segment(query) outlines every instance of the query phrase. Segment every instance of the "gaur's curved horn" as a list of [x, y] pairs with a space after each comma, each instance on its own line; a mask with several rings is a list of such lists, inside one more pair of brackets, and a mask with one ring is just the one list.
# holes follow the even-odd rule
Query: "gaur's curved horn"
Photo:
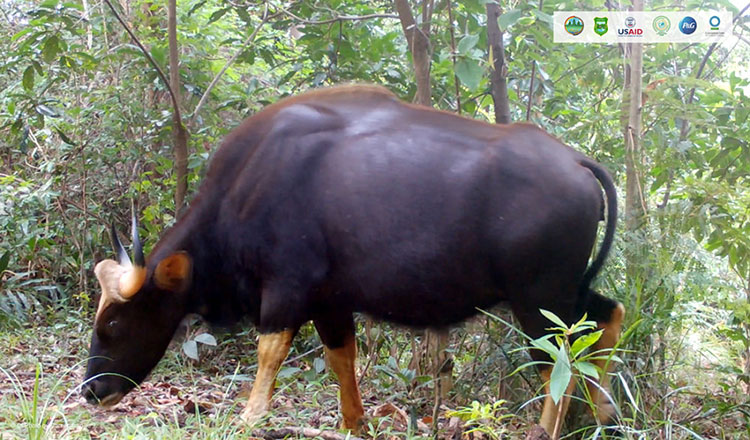
[[111, 224], [111, 229], [110, 231], [112, 244], [117, 257], [117, 261], [120, 265], [125, 266], [131, 266], [132, 264], [124, 247], [120, 241], [117, 234], [114, 221]]
[[132, 216], [132, 232], [133, 254], [135, 265], [139, 267], [145, 267], [145, 260], [144, 256], [141, 242], [139, 237], [137, 221], [135, 212], [133, 209]]
[[119, 295], [125, 300], [127, 300], [134, 296], [140, 289], [145, 282], [147, 271], [145, 266], [132, 266], [131, 270], [123, 274], [119, 281]]
[[123, 299], [129, 299], [139, 291], [145, 281], [146, 277], [145, 259], [143, 253], [142, 245], [140, 241], [137, 224], [136, 213], [134, 203], [131, 210], [132, 214], [132, 241], [134, 265], [133, 264], [131, 270], [123, 274], [119, 282], [119, 293]]

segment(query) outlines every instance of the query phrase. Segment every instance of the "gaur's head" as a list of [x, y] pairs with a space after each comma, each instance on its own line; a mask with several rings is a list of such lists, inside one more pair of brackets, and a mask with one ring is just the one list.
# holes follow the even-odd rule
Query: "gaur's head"
[[186, 294], [192, 280], [192, 262], [187, 253], [178, 251], [158, 261], [152, 261], [146, 266], [134, 216], [133, 221], [133, 247], [134, 259], [132, 263], [118, 238], [113, 225], [111, 233], [118, 260], [105, 260], [98, 263], [94, 269], [101, 288], [101, 294], [95, 319], [86, 374], [82, 392], [89, 403], [111, 406], [119, 402], [123, 396], [144, 379], [162, 357], [179, 323], [185, 314]]

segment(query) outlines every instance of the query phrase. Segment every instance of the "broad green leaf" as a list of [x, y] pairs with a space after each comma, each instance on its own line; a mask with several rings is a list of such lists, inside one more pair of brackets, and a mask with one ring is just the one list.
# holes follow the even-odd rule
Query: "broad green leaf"
[[239, 8], [235, 8], [235, 10], [238, 15], [242, 20], [244, 22], [247, 24], [250, 24], [252, 20], [250, 15], [244, 7], [237, 7]]
[[552, 26], [553, 22], [553, 18], [552, 16], [541, 11], [536, 9], [532, 11], [538, 20], [543, 22], [551, 26]]
[[604, 330], [600, 330], [582, 336], [576, 339], [573, 343], [571, 347], [571, 353], [574, 358], [578, 356], [578, 354], [595, 343], [599, 340]]
[[459, 54], [464, 55], [471, 49], [476, 45], [479, 39], [479, 35], [473, 34], [468, 34], [462, 38], [459, 42], [457, 46], [457, 50]]
[[34, 85], [34, 79], [35, 79], [33, 66], [28, 66], [23, 73], [22, 82], [23, 87], [28, 91], [31, 91]]
[[572, 377], [570, 366], [567, 355], [564, 348], [561, 348], [552, 370], [550, 378], [550, 395], [556, 405], [558, 403], [565, 393]]
[[540, 313], [555, 324], [560, 327], [564, 329], [567, 329], [568, 327], [563, 321], [552, 312], [549, 311], [544, 309], [540, 309]]
[[297, 367], [284, 367], [278, 372], [277, 377], [281, 379], [288, 378], [301, 371], [301, 369]]
[[325, 362], [323, 358], [318, 357], [313, 361], [313, 365], [314, 369], [318, 374], [322, 373], [325, 369]]
[[458, 61], [455, 68], [455, 72], [459, 79], [468, 89], [472, 91], [478, 88], [481, 79], [483, 74], [483, 70], [479, 65], [477, 61], [468, 59], [463, 59]]
[[150, 48], [151, 55], [159, 66], [164, 66], [167, 64], [167, 46], [163, 45], [155, 44]]
[[43, 45], [42, 50], [42, 58], [45, 62], [50, 63], [55, 60], [56, 56], [60, 52], [59, 45], [59, 41], [57, 35], [52, 35], [46, 39]]
[[531, 345], [543, 351], [552, 357], [555, 358], [559, 350], [552, 342], [545, 338], [539, 338], [541, 339], [532, 340]]
[[63, 141], [68, 144], [71, 145], [75, 146], [76, 144], [75, 142], [70, 139], [67, 135], [58, 128], [55, 128], [55, 130]]
[[207, 345], [212, 346], [216, 346], [217, 342], [214, 336], [208, 333], [203, 333], [198, 335], [193, 339], [197, 342]]
[[207, 0], [202, 0], [195, 4], [188, 12], [188, 17], [190, 16], [199, 9], [207, 3]]
[[522, 14], [522, 11], [518, 9], [513, 9], [498, 17], [498, 25], [501, 31], [505, 31], [519, 20]]
[[210, 24], [218, 20], [224, 16], [231, 8], [227, 7], [223, 8], [216, 11], [211, 15], [207, 24]]
[[9, 264], [10, 255], [10, 251], [6, 251], [0, 258], [0, 274], [6, 270]]
[[195, 340], [188, 340], [182, 344], [182, 349], [186, 356], [197, 361], [199, 360], [198, 353], [198, 348], [197, 344]]
[[590, 362], [582, 361], [577, 361], [579, 362], [574, 362], [573, 366], [576, 370], [585, 375], [597, 379], [599, 378], [599, 373], [595, 365]]

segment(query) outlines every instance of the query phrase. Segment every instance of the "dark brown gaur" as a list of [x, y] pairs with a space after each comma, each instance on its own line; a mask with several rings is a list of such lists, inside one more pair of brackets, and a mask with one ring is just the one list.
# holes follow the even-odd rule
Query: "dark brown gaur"
[[[356, 353], [354, 312], [406, 326], [446, 328], [502, 301], [509, 305], [526, 333], [535, 339], [545, 334], [549, 323], [538, 311], [546, 308], [570, 324], [586, 313], [604, 331], [594, 350], [612, 349], [619, 338], [624, 312], [622, 305], [593, 291], [589, 286], [603, 264], [614, 237], [617, 208], [615, 187], [605, 168], [530, 124], [494, 125], [399, 101], [388, 90], [372, 86], [347, 86], [316, 91], [283, 100], [254, 115], [228, 135], [212, 159], [206, 177], [185, 215], [161, 238], [145, 262], [133, 220], [134, 265], [112, 230], [118, 261], [104, 260], [94, 270], [103, 290], [96, 315], [83, 393], [89, 402], [112, 406], [146, 377], [164, 353], [180, 321], [189, 313], [198, 313], [211, 323], [230, 324], [246, 317], [259, 328], [258, 371], [242, 419], [252, 424], [268, 411], [276, 374], [300, 326], [312, 320], [323, 342], [330, 365], [339, 379], [343, 428], [357, 430], [365, 416], [355, 374]], [[590, 391], [597, 404], [596, 417], [604, 423], [614, 414], [606, 394], [592, 384]], [[551, 434], [555, 427], [557, 408], [550, 397], [546, 397], [540, 423]], [[599, 251], [589, 264], [599, 223], [606, 213], [606, 227]], [[543, 366], [540, 373], [548, 384], [551, 369]], [[600, 386], [607, 390], [608, 380], [604, 373]]]

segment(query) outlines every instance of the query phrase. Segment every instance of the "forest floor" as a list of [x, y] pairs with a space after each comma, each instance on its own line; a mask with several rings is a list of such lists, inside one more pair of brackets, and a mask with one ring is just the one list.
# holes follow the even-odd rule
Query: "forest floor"
[[[256, 427], [250, 427], [242, 423], [239, 417], [251, 384], [255, 365], [255, 333], [217, 334], [218, 345], [214, 347], [200, 345], [201, 361], [192, 361], [180, 351], [181, 342], [174, 341], [164, 358], [145, 382], [111, 409], [90, 406], [79, 394], [79, 386], [83, 379], [91, 327], [79, 316], [72, 314], [61, 322], [14, 328], [0, 332], [0, 428], [0, 440], [27, 438], [41, 439], [226, 438], [254, 438], [270, 430], [294, 427], [319, 429], [336, 434], [339, 422], [337, 384], [324, 366], [322, 347], [312, 338], [303, 339], [303, 346], [295, 345], [279, 375], [270, 415]], [[404, 399], [393, 399], [393, 390], [383, 390], [377, 369], [370, 368], [360, 382], [368, 422], [362, 437], [390, 439], [432, 437], [432, 404], [427, 396], [417, 400], [422, 403], [418, 409], [404, 406]], [[490, 438], [484, 431], [491, 430], [504, 438], [524, 438], [527, 421], [507, 413], [493, 412], [488, 405], [463, 412], [469, 419], [483, 417], [484, 428], [463, 438]], [[448, 398], [440, 407], [437, 426], [440, 438], [458, 438], [472, 427], [451, 412], [459, 407]], [[405, 387], [394, 394], [404, 397], [407, 392]], [[537, 403], [520, 412], [526, 416]], [[360, 372], [367, 366], [360, 355]]]
[[[80, 397], [78, 388], [83, 378], [91, 328], [88, 319], [73, 311], [33, 325], [6, 327], [0, 334], [0, 440], [31, 439], [215, 439], [268, 437], [276, 430], [291, 428], [315, 428], [330, 434], [326, 440], [347, 439], [337, 428], [339, 423], [337, 385], [325, 367], [322, 347], [311, 329], [303, 329], [280, 373], [270, 415], [257, 426], [246, 426], [239, 417], [255, 372], [256, 334], [251, 330], [215, 334], [219, 344], [212, 347], [199, 344], [200, 361], [190, 360], [181, 349], [182, 341], [175, 340], [158, 366], [143, 384], [110, 410], [91, 406]], [[532, 399], [538, 379], [534, 373], [527, 373], [524, 388], [508, 403], [493, 405], [499, 389], [486, 378], [499, 374], [495, 370], [475, 375], [440, 404], [437, 423], [433, 424], [433, 403], [430, 391], [409, 388], [401, 370], [390, 368], [388, 359], [368, 360], [365, 353], [360, 353], [359, 369], [367, 423], [360, 437], [384, 439], [432, 438], [432, 431], [436, 426], [439, 439], [523, 439], [534, 426], [540, 405], [538, 399], [526, 405], [525, 400]], [[745, 439], [749, 429], [736, 411], [732, 417], [716, 417], [716, 409], [708, 409], [699, 394], [678, 395], [665, 396], [661, 404], [671, 406], [672, 421], [679, 420], [693, 431], [683, 431], [677, 423], [672, 431], [656, 422], [644, 435], [631, 437], [647, 439], [668, 438]], [[199, 326], [192, 329], [189, 338], [206, 329]], [[504, 394], [513, 396], [503, 384]], [[475, 398], [484, 404], [471, 404]], [[290, 438], [304, 438], [303, 433]]]

